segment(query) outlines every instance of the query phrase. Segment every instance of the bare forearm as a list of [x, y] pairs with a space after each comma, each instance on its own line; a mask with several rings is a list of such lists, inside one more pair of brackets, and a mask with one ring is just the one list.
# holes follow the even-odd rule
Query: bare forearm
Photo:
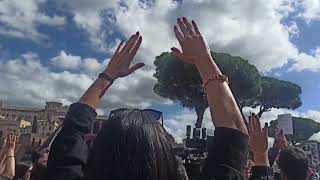
[[[226, 127], [240, 130], [241, 131], [246, 134], [248, 134], [247, 129], [242, 118], [241, 114], [236, 102], [230, 89], [226, 82], [222, 83], [216, 81], [212, 81], [207, 84], [206, 89], [205, 89], [212, 116], [214, 115], [213, 122], [216, 127]], [[211, 75], [220, 74], [222, 73], [211, 57], [205, 57], [201, 60], [209, 62], [202, 66], [198, 65], [197, 67], [203, 80], [208, 79]]]
[[108, 81], [100, 78], [94, 81], [94, 82], [88, 89], [80, 99], [79, 102], [86, 104], [95, 109], [97, 108], [100, 102], [102, 97], [110, 86], [112, 84]]
[[4, 176], [9, 178], [13, 178], [15, 175], [15, 159], [13, 158], [8, 158], [6, 161], [4, 170], [2, 174]]
[[5, 147], [1, 149], [0, 154], [0, 174], [2, 172], [4, 168], [4, 164], [6, 159], [6, 153], [7, 149]]
[[2, 175], [9, 178], [13, 178], [15, 175], [15, 163], [14, 150], [10, 151], [9, 150], [6, 156], [7, 156], [5, 163], [5, 167], [3, 172]]
[[263, 154], [254, 154], [254, 161], [256, 166], [270, 166], [270, 163], [269, 162], [267, 153]]

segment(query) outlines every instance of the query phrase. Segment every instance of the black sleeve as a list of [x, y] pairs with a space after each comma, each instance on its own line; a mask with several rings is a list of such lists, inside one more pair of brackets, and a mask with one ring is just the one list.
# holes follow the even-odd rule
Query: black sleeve
[[82, 179], [84, 175], [83, 174], [83, 168], [87, 161], [88, 152], [88, 148], [86, 143], [84, 139], [84, 135], [90, 132], [91, 123], [95, 120], [96, 114], [95, 110], [87, 105], [79, 103], [76, 103], [71, 105], [67, 114], [64, 121], [63, 126], [61, 130], [55, 139], [50, 150], [48, 161], [48, 175], [47, 179], [52, 180], [62, 179], [75, 180]]
[[247, 160], [248, 150], [248, 145], [249, 137], [245, 134], [237, 130], [229, 128], [217, 128], [215, 131], [215, 135], [210, 143], [208, 151], [208, 158], [206, 163], [203, 169], [202, 174], [200, 179], [209, 179], [230, 180], [234, 180], [243, 179], [241, 171], [244, 169]]
[[252, 174], [250, 178], [250, 180], [273, 180], [273, 172], [271, 168], [267, 166], [254, 166], [252, 169]]

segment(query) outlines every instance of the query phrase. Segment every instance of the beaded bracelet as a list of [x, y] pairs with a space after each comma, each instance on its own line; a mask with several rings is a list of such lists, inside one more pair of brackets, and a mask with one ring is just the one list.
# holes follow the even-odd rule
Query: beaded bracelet
[[205, 80], [204, 81], [203, 85], [203, 89], [206, 89], [207, 85], [212, 81], [219, 81], [220, 83], [227, 82], [229, 85], [228, 77], [224, 75], [216, 74], [217, 75], [213, 75], [208, 78]]

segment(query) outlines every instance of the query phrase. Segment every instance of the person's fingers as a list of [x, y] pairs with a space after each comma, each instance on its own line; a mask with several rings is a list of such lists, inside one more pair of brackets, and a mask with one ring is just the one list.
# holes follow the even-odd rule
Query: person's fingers
[[13, 142], [13, 135], [11, 133], [9, 137], [10, 140], [8, 141]]
[[254, 113], [251, 114], [252, 124], [252, 130], [255, 131], [256, 131], [256, 125], [257, 127], [256, 123], [257, 124], [256, 120], [254, 116]]
[[142, 42], [142, 38], [141, 35], [138, 39], [138, 40], [134, 45], [130, 52], [129, 53], [129, 58], [130, 56], [129, 61], [131, 62], [136, 54]]
[[116, 50], [115, 54], [117, 54], [121, 52], [121, 51], [124, 46], [124, 41], [122, 40], [119, 44]]
[[281, 129], [279, 133], [279, 137], [282, 138], [284, 137], [284, 133], [282, 129]]
[[257, 115], [255, 114], [254, 113], [254, 118], [256, 123], [256, 127], [255, 127], [258, 132], [261, 132], [261, 126], [260, 121]]
[[187, 63], [192, 63], [192, 61], [183, 55], [183, 53], [177, 48], [174, 47], [170, 49], [172, 50], [172, 51], [177, 58]]
[[264, 137], [268, 138], [268, 125], [266, 122], [265, 125], [263, 129], [263, 133]]
[[195, 33], [195, 32], [192, 25], [190, 23], [187, 19], [188, 18], [183, 17], [182, 19], [184, 23], [185, 24], [189, 34], [192, 35], [196, 34]]
[[121, 51], [125, 54], [129, 53], [129, 52], [132, 48], [133, 46], [136, 42], [139, 37], [139, 32], [138, 32], [132, 36], [131, 37], [123, 48], [123, 51]]
[[129, 68], [127, 75], [131, 74], [132, 73], [138, 69], [144, 66], [146, 64], [142, 63], [138, 63]]
[[179, 18], [177, 19], [178, 23], [178, 24], [180, 28], [180, 29], [182, 32], [185, 38], [188, 34], [189, 34], [186, 26], [183, 21]]
[[193, 20], [192, 19], [192, 24], [196, 34], [199, 35], [201, 35], [201, 31], [200, 33], [197, 23]]
[[183, 36], [176, 25], [175, 24], [174, 29], [175, 35], [179, 43], [181, 44], [182, 40], [183, 40]]
[[252, 116], [249, 116], [248, 120], [249, 118], [249, 126], [248, 127], [249, 135], [253, 135], [253, 123]]

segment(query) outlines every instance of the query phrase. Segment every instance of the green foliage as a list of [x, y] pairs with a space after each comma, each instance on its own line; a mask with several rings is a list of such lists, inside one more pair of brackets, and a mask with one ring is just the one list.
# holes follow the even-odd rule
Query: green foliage
[[[301, 143], [302, 142], [306, 141], [314, 134], [320, 131], [320, 123], [316, 122], [311, 119], [306, 118], [294, 117], [293, 118], [293, 124], [294, 134], [292, 135], [286, 135], [287, 139], [293, 144]], [[275, 137], [276, 126], [277, 124], [277, 120], [274, 120], [270, 122], [269, 131], [269, 136], [271, 137]]]
[[247, 106], [252, 106], [254, 101], [258, 98], [262, 90], [260, 82], [260, 76], [258, 71], [256, 67], [252, 65], [246, 60], [240, 57], [235, 57], [225, 53], [212, 53], [213, 56], [216, 62], [223, 74], [229, 77], [230, 84], [229, 85], [237, 101], [240, 108]]
[[[172, 100], [174, 102], [179, 102], [184, 107], [195, 110], [198, 116], [197, 123], [198, 127], [201, 126], [201, 122], [203, 118], [203, 114], [208, 105], [206, 97], [202, 87], [202, 81], [198, 71], [194, 65], [184, 63], [176, 58], [172, 53], [162, 53], [160, 56], [156, 57], [155, 64], [156, 68], [156, 72], [154, 75], [158, 80], [154, 87], [154, 92], [164, 98]], [[250, 99], [256, 99], [261, 92], [260, 77], [257, 68], [250, 64], [245, 60], [240, 57], [234, 57], [228, 54], [222, 53], [211, 53], [223, 74], [227, 75], [229, 78], [230, 86], [240, 107], [241, 108], [250, 104]]]
[[258, 115], [261, 116], [263, 112], [265, 112], [271, 110], [271, 108], [280, 108], [295, 109], [299, 107], [302, 103], [300, 97], [300, 95], [302, 91], [300, 86], [291, 82], [287, 81], [280, 80], [270, 77], [262, 77], [261, 80], [262, 92], [258, 99], [253, 106], [254, 107], [260, 106], [260, 111]]
[[[280, 80], [270, 77], [261, 77], [256, 67], [248, 63], [248, 61], [240, 57], [236, 57], [225, 53], [210, 53], [219, 67], [223, 74], [229, 77], [229, 85], [234, 95], [242, 114], [242, 107], [260, 107], [259, 116], [261, 116], [264, 112], [269, 111], [273, 108], [280, 108], [295, 109], [301, 105], [301, 101], [300, 97], [301, 91], [301, 87], [291, 82]], [[180, 103], [184, 107], [191, 109], [195, 109], [198, 117], [197, 122], [197, 127], [201, 126], [204, 112], [208, 105], [207, 99], [202, 87], [202, 81], [198, 71], [194, 65], [184, 63], [176, 58], [173, 54], [166, 52], [157, 57], [154, 63], [156, 67], [156, 72], [153, 76], [158, 80], [154, 87], [154, 92], [164, 98], [169, 99], [176, 103]]]

